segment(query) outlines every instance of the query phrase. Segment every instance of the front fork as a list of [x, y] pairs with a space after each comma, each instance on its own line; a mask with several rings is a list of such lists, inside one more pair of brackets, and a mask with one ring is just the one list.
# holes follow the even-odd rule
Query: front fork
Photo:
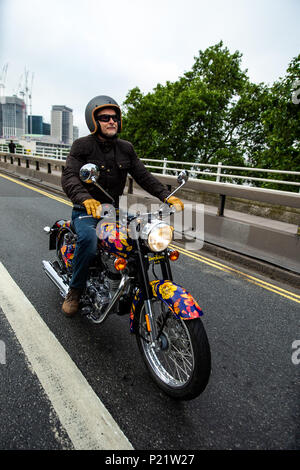
[[[145, 318], [146, 322], [147, 330], [149, 334], [151, 346], [157, 351], [161, 350], [158, 334], [157, 326], [152, 309], [151, 300], [153, 297], [151, 289], [149, 282], [148, 270], [148, 255], [147, 258], [147, 262], [146, 262], [140, 247], [139, 238], [136, 241], [141, 270], [142, 279], [144, 288], [144, 300]], [[172, 275], [169, 263], [169, 260], [166, 256], [165, 259], [161, 262], [161, 266], [163, 277], [172, 281]], [[146, 270], [145, 264], [147, 268]]]
[[151, 301], [152, 300], [148, 299], [144, 301], [145, 315], [147, 330], [149, 334], [150, 340], [150, 346], [154, 348], [156, 351], [160, 350], [160, 344], [158, 339], [158, 335], [157, 326], [152, 310]]

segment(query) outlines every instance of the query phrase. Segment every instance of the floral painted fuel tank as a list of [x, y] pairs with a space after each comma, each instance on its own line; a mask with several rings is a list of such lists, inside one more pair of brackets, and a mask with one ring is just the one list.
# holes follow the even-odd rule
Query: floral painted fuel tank
[[117, 222], [109, 222], [104, 220], [99, 222], [96, 228], [96, 232], [98, 237], [100, 246], [107, 252], [118, 255], [121, 257], [126, 258], [131, 251], [133, 247], [132, 240], [128, 236], [128, 232], [127, 227], [123, 226]]

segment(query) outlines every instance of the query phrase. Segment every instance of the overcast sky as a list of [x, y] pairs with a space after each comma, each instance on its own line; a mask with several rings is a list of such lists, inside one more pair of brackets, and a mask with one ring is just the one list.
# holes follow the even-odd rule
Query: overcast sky
[[105, 94], [112, 96], [121, 104], [124, 100], [129, 89], [137, 86], [144, 92], [150, 91], [159, 83], [164, 84], [167, 80], [174, 81], [191, 68], [198, 52], [223, 40], [224, 44], [232, 52], [238, 50], [243, 54], [242, 69], [248, 69], [248, 75], [252, 81], [271, 84], [284, 74], [291, 59], [300, 53], [300, 0], [106, 0], [0, 0], [0, 75], [4, 65], [8, 63], [6, 86], [6, 96], [16, 92], [25, 68], [29, 71], [29, 83], [34, 72], [32, 92], [32, 113], [43, 115], [45, 122], [50, 122], [51, 105], [62, 104], [73, 108], [74, 124], [80, 128], [80, 135], [86, 135], [88, 131], [84, 119], [84, 112], [87, 102], [96, 95]]

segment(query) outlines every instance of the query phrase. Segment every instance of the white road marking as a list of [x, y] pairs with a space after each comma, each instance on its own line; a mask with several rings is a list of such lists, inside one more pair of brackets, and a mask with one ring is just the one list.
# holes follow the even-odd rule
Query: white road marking
[[85, 378], [58, 341], [0, 261], [0, 305], [16, 336], [41, 384], [49, 398], [59, 418], [76, 450], [132, 450], [133, 448], [131, 444], [88, 383]]

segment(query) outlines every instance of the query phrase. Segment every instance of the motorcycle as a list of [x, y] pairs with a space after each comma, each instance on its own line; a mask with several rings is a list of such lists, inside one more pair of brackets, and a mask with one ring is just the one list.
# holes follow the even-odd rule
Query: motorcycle
[[[173, 227], [166, 220], [175, 210], [165, 202], [154, 212], [130, 214], [115, 207], [112, 198], [97, 182], [100, 172], [95, 164], [85, 164], [80, 171], [80, 177], [83, 182], [97, 185], [112, 201], [112, 204], [103, 204], [101, 216], [96, 228], [98, 240], [97, 254], [94, 261], [89, 268], [89, 275], [86, 287], [80, 299], [80, 314], [93, 324], [101, 325], [111, 314], [130, 315], [130, 332], [136, 336], [137, 345], [150, 375], [159, 388], [174, 399], [183, 400], [191, 400], [200, 395], [208, 385], [211, 369], [211, 359], [209, 342], [201, 317], [203, 313], [197, 302], [187, 290], [173, 281], [170, 263], [178, 259], [180, 252], [170, 247], [173, 237]], [[76, 245], [76, 232], [71, 220], [57, 220], [52, 227], [43, 228], [49, 235], [49, 249], [56, 251], [56, 260], [43, 262], [44, 271], [58, 289], [63, 299], [67, 294], [72, 274], [72, 261]], [[177, 178], [179, 185], [169, 196], [174, 194], [187, 182], [188, 172], [182, 171]], [[160, 269], [160, 278], [155, 272]], [[81, 217], [92, 217], [87, 214]]]

